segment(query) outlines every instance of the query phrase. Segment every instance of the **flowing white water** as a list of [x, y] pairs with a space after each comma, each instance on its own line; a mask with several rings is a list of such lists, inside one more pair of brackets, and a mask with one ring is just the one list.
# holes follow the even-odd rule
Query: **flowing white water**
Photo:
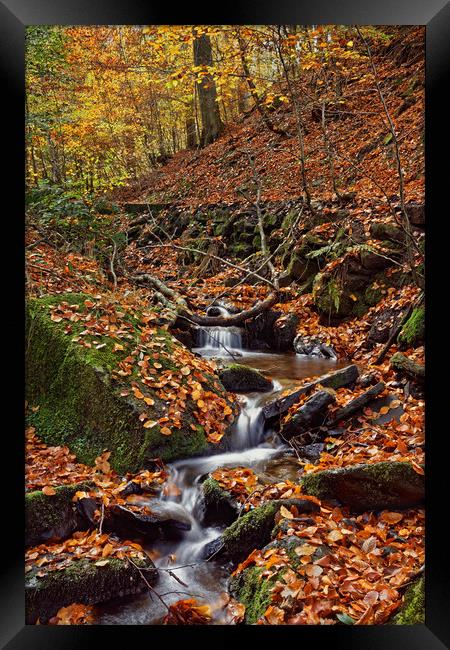
[[[161, 571], [156, 588], [159, 594], [163, 596], [166, 603], [172, 603], [183, 598], [194, 597], [212, 604], [221, 592], [225, 590], [229, 572], [219, 565], [202, 559], [202, 553], [205, 545], [220, 536], [223, 528], [203, 526], [201, 522], [201, 484], [207, 474], [220, 467], [234, 467], [263, 468], [270, 459], [283, 455], [287, 447], [277, 442], [272, 443], [267, 440], [269, 432], [265, 430], [262, 408], [268, 397], [286, 387], [278, 381], [274, 381], [273, 391], [269, 393], [252, 393], [239, 396], [241, 410], [230, 439], [230, 451], [216, 455], [179, 460], [169, 465], [170, 479], [180, 490], [180, 496], [161, 497], [167, 501], [173, 501], [177, 512], [190, 520], [191, 529], [185, 533], [181, 541], [160, 541], [150, 547], [161, 555], [155, 559], [155, 565], [161, 569], [183, 566], [174, 573], [186, 586], [181, 585], [166, 571]], [[242, 332], [237, 328], [214, 327], [210, 328], [199, 328], [196, 351], [204, 356], [230, 357], [228, 350], [243, 356], [262, 369], [267, 364], [270, 375], [275, 368], [277, 376], [286, 374], [288, 365], [298, 361], [285, 355], [283, 368], [280, 368], [280, 355], [261, 354], [242, 350]], [[159, 624], [166, 613], [164, 606], [154, 597], [147, 594], [115, 608], [106, 608], [101, 618], [102, 624]], [[312, 374], [306, 362], [300, 376], [308, 376]], [[326, 372], [331, 364], [322, 362], [318, 373]], [[289, 370], [296, 379], [300, 371], [296, 367]], [[225, 309], [221, 308], [223, 316], [227, 313]]]

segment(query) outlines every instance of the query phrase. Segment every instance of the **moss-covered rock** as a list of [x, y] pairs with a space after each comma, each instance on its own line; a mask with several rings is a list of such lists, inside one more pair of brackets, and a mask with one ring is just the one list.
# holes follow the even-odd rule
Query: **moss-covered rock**
[[425, 369], [424, 365], [415, 362], [398, 351], [390, 358], [390, 365], [393, 370], [400, 374], [402, 374], [420, 383], [423, 383], [425, 376]]
[[255, 624], [263, 615], [271, 601], [271, 595], [270, 591], [276, 581], [277, 577], [272, 577], [268, 579], [262, 576], [263, 571], [263, 567], [258, 567], [252, 566], [231, 578], [228, 585], [228, 590], [234, 598], [246, 606], [245, 615], [245, 623], [250, 624]]
[[76, 502], [71, 501], [77, 491], [88, 491], [93, 485], [88, 482], [56, 487], [54, 495], [45, 495], [41, 490], [25, 493], [25, 542], [27, 546], [33, 546], [47, 541], [53, 538], [62, 539], [71, 535], [74, 531], [88, 528], [90, 524], [88, 513], [84, 507], [94, 504], [91, 510], [95, 509], [95, 500], [86, 498]]
[[106, 564], [99, 566], [92, 560], [84, 559], [72, 561], [66, 568], [49, 572], [40, 578], [37, 574], [41, 572], [38, 567], [26, 574], [25, 592], [26, 606], [26, 624], [35, 624], [38, 618], [41, 623], [46, 623], [60, 608], [74, 603], [95, 604], [120, 596], [142, 592], [148, 588], [142, 576], [143, 574], [150, 585], [155, 584], [158, 575], [153, 563], [150, 558], [142, 559], [133, 558], [133, 562], [143, 573], [125, 559], [109, 558]]
[[398, 226], [392, 223], [375, 222], [370, 225], [370, 233], [373, 238], [379, 240], [389, 240], [394, 242], [403, 243], [405, 239], [405, 234], [403, 230]]
[[391, 620], [389, 623], [399, 625], [416, 625], [425, 623], [425, 578], [422, 576], [411, 584], [407, 589], [404, 595], [401, 607]]
[[416, 308], [412, 311], [411, 315], [404, 325], [398, 336], [398, 342], [401, 349], [407, 349], [412, 347], [416, 347], [423, 342], [425, 334], [425, 308], [422, 306]]
[[357, 512], [362, 512], [372, 510], [409, 508], [419, 506], [424, 502], [425, 490], [424, 476], [417, 473], [410, 463], [398, 462], [382, 462], [373, 464], [361, 464], [309, 474], [303, 477], [302, 482], [303, 491], [307, 494], [315, 496], [323, 500], [337, 501]]
[[[82, 463], [92, 464], [97, 456], [107, 449], [111, 451], [110, 464], [119, 473], [137, 470], [146, 466], [151, 458], [159, 457], [167, 461], [178, 458], [199, 455], [220, 450], [218, 445], [209, 444], [203, 428], [193, 414], [197, 407], [189, 396], [186, 400], [186, 407], [180, 417], [181, 427], [173, 430], [170, 436], [162, 436], [159, 425], [146, 429], [139, 417], [144, 409], [149, 419], [156, 420], [165, 415], [167, 406], [155, 389], [148, 386], [142, 389], [155, 403], [148, 407], [130, 391], [130, 382], [140, 380], [135, 363], [131, 376], [113, 378], [113, 370], [118, 370], [118, 363], [138, 348], [146, 350], [141, 338], [140, 322], [131, 316], [127, 316], [127, 336], [122, 338], [123, 350], [114, 352], [114, 340], [110, 337], [95, 337], [102, 340], [102, 344], [87, 348], [72, 340], [84, 327], [83, 321], [69, 323], [72, 329], [69, 336], [65, 331], [68, 321], [54, 322], [51, 318], [50, 306], [65, 302], [78, 305], [79, 313], [83, 313], [85, 299], [93, 297], [80, 294], [68, 294], [29, 300], [27, 306], [26, 333], [27, 338], [26, 359], [26, 388], [28, 402], [40, 408], [30, 416], [44, 442], [53, 445], [66, 444]], [[155, 336], [158, 340], [161, 371], [176, 370], [171, 357], [182, 346], [165, 330], [155, 326]], [[214, 375], [205, 372], [203, 388], [227, 401], [227, 396]], [[128, 395], [119, 395], [126, 387]], [[189, 354], [183, 347], [183, 355]]]
[[239, 511], [239, 505], [230, 492], [221, 487], [219, 483], [213, 478], [210, 475], [203, 483], [201, 487], [201, 515], [203, 524], [208, 526], [216, 524], [222, 524], [229, 525], [237, 518]]
[[226, 389], [233, 392], [266, 392], [272, 390], [273, 386], [272, 381], [266, 378], [259, 372], [251, 367], [239, 364], [233, 364], [219, 371], [219, 378]]
[[205, 557], [213, 557], [226, 561], [231, 561], [235, 564], [245, 559], [253, 550], [262, 548], [270, 541], [276, 515], [281, 506], [289, 507], [295, 505], [299, 512], [310, 512], [317, 511], [320, 507], [315, 503], [305, 499], [293, 498], [269, 501], [239, 517], [234, 523], [225, 530], [221, 536], [205, 547]]
[[351, 314], [354, 302], [340, 281], [324, 273], [318, 273], [315, 278], [312, 289], [313, 299], [314, 304], [318, 312], [322, 315], [332, 318], [343, 318]]

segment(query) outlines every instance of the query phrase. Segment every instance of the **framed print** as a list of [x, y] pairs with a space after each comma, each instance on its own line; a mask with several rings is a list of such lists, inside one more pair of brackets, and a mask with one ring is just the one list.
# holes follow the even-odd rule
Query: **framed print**
[[[190, 6], [175, 14], [156, 5], [2, 0], [0, 42], [5, 91], [6, 177], [3, 194], [14, 199], [5, 214], [5, 247], [15, 251], [6, 278], [5, 318], [15, 324], [7, 334], [5, 377], [18, 367], [17, 349], [24, 349], [24, 381], [12, 390], [7, 410], [23, 414], [25, 436], [5, 429], [4, 542], [2, 573], [2, 648], [71, 648], [118, 642], [117, 632], [165, 643], [251, 643], [270, 636], [269, 643], [323, 640], [341, 647], [449, 648], [445, 481], [446, 471], [446, 380], [430, 377], [445, 356], [446, 333], [437, 331], [446, 293], [438, 287], [447, 257], [444, 215], [446, 104], [441, 93], [448, 60], [449, 7], [444, 3], [343, 3], [237, 5], [207, 13]], [[8, 343], [18, 333], [18, 347]]]

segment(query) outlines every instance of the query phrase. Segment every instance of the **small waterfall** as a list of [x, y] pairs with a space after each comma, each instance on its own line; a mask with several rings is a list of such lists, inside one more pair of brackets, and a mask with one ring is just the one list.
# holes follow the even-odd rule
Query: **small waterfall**
[[[197, 334], [196, 348], [198, 348], [201, 354], [215, 354], [215, 356], [230, 356], [229, 351], [234, 352], [238, 352], [242, 350], [242, 329], [237, 327], [227, 327], [214, 326], [210, 327], [198, 327]], [[215, 306], [209, 310], [206, 314], [216, 316], [226, 316], [230, 315], [228, 311], [225, 307]], [[207, 313], [213, 310], [215, 313]]]

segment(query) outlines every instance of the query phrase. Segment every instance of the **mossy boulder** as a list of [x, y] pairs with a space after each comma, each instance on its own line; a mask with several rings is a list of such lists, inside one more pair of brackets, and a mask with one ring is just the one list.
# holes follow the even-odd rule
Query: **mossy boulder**
[[423, 343], [425, 334], [425, 308], [422, 306], [414, 309], [409, 318], [403, 326], [401, 331], [398, 336], [398, 341], [400, 349], [407, 349], [412, 347], [416, 347], [422, 343]]
[[145, 591], [148, 587], [142, 576], [153, 586], [157, 579], [158, 575], [153, 563], [149, 558], [143, 559], [133, 558], [134, 566], [125, 559], [109, 558], [106, 564], [100, 566], [93, 560], [84, 559], [74, 560], [64, 569], [51, 571], [41, 577], [37, 575], [41, 570], [37, 567], [26, 574], [25, 589], [26, 611], [26, 624], [35, 624], [38, 618], [41, 623], [47, 623], [50, 618], [55, 615], [60, 608], [74, 603], [93, 604], [100, 603], [121, 596], [138, 593]]
[[362, 512], [372, 510], [412, 508], [423, 504], [425, 495], [425, 487], [424, 476], [416, 472], [410, 463], [404, 462], [382, 462], [371, 464], [361, 464], [309, 474], [303, 477], [302, 486], [304, 493], [315, 496], [326, 501], [338, 502], [348, 507], [355, 512]]
[[310, 500], [293, 498], [269, 501], [239, 517], [232, 525], [227, 528], [219, 538], [206, 545], [203, 555], [208, 558], [213, 556], [223, 561], [230, 561], [236, 564], [246, 558], [253, 550], [262, 548], [270, 541], [272, 531], [275, 525], [275, 518], [281, 506], [289, 507], [295, 505], [299, 512], [314, 512], [319, 510], [319, 506]]
[[266, 392], [272, 390], [273, 384], [271, 380], [264, 377], [261, 373], [254, 369], [244, 365], [238, 364], [233, 364], [219, 371], [219, 377], [224, 387], [228, 390], [234, 392]]
[[239, 511], [239, 506], [237, 501], [228, 491], [221, 487], [217, 480], [210, 476], [202, 483], [201, 490], [201, 513], [202, 523], [207, 526], [221, 524], [230, 525], [237, 518]]
[[398, 226], [392, 223], [378, 222], [373, 222], [370, 227], [370, 233], [373, 238], [379, 240], [387, 240], [399, 243], [403, 243], [405, 240], [405, 234], [403, 230]]
[[389, 622], [392, 624], [401, 625], [417, 625], [425, 623], [425, 578], [422, 576], [411, 584], [406, 591], [403, 598], [403, 603], [398, 611]]
[[56, 487], [54, 495], [47, 495], [39, 490], [26, 493], [25, 498], [25, 542], [28, 547], [47, 542], [51, 539], [63, 539], [71, 535], [74, 531], [87, 529], [91, 525], [90, 516], [96, 508], [96, 500], [88, 498], [73, 502], [73, 497], [77, 491], [85, 492], [91, 488], [92, 484], [88, 482]]
[[[92, 297], [82, 294], [62, 294], [27, 301], [26, 326], [26, 393], [28, 402], [40, 408], [29, 417], [45, 443], [52, 445], [67, 445], [81, 462], [92, 465], [97, 457], [107, 448], [111, 453], [109, 461], [114, 469], [120, 473], [133, 472], [145, 467], [150, 460], [158, 457], [166, 461], [221, 451], [221, 446], [208, 443], [204, 429], [195, 416], [197, 405], [188, 394], [185, 408], [180, 416], [181, 428], [173, 428], [171, 435], [163, 435], [159, 424], [147, 429], [139, 418], [144, 411], [149, 419], [156, 421], [167, 414], [167, 404], [152, 386], [142, 384], [137, 363], [147, 348], [150, 355], [152, 350], [142, 337], [142, 325], [137, 316], [125, 316], [126, 335], [120, 339], [123, 349], [114, 352], [114, 338], [106, 336], [96, 336], [90, 347], [81, 346], [77, 338], [85, 326], [84, 320], [53, 322], [50, 307], [64, 303], [78, 306], [78, 313], [86, 315], [85, 300], [96, 301]], [[173, 355], [178, 352], [185, 358], [190, 353], [163, 328], [155, 326], [154, 334], [158, 347], [160, 374], [178, 370], [173, 361]], [[202, 388], [236, 410], [212, 371], [202, 372]], [[132, 373], [123, 377], [118, 374], [119, 363], [130, 356], [134, 359]], [[154, 403], [149, 406], [134, 396], [130, 383], [135, 382]], [[229, 431], [231, 420], [227, 420], [225, 434]], [[69, 322], [71, 331], [66, 333]], [[103, 316], [101, 311], [95, 317]]]

